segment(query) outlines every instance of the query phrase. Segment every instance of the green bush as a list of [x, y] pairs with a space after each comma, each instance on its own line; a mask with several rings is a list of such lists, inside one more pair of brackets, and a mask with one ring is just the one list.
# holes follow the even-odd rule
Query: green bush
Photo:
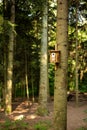
[[6, 120], [4, 123], [0, 124], [0, 130], [29, 130], [29, 125], [22, 120], [10, 121], [12, 120]]
[[76, 130], [87, 130], [87, 128], [83, 127], [79, 128]]
[[50, 121], [45, 121], [41, 122], [42, 121], [38, 122], [39, 123], [35, 124], [34, 129], [37, 130], [46, 130], [50, 129], [51, 125]]

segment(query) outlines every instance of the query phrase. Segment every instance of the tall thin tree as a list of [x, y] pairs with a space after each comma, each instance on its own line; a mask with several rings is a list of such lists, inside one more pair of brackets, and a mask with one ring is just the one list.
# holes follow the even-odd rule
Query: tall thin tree
[[4, 66], [4, 81], [3, 94], [3, 99], [4, 109], [5, 107], [5, 93], [6, 87], [7, 73], [7, 40], [8, 42], [7, 35], [7, 30], [6, 29], [8, 25], [7, 24], [8, 17], [7, 14], [7, 7], [8, 3], [7, 5], [8, 1], [7, 0], [3, 0], [3, 44], [4, 50], [3, 48], [4, 52], [4, 58], [3, 56], [4, 62], [3, 60]]
[[7, 73], [7, 78], [6, 93], [5, 99], [6, 107], [5, 112], [6, 114], [10, 114], [12, 111], [12, 87], [13, 81], [12, 83], [13, 73], [13, 56], [14, 52], [13, 54], [14, 46], [14, 42], [15, 34], [14, 36], [15, 32], [14, 30], [15, 18], [15, 0], [10, 0], [11, 9], [10, 14], [10, 19], [9, 23], [10, 23], [9, 33], [9, 37], [8, 52], [8, 58]]
[[42, 24], [42, 28], [41, 43], [41, 52], [40, 67], [40, 81], [39, 96], [39, 109], [37, 110], [40, 110], [41, 114], [45, 115], [46, 113], [47, 115], [47, 101], [48, 95], [47, 97], [48, 82], [48, 45], [47, 41], [48, 43], [48, 37], [47, 39], [48, 35], [48, 6], [47, 2], [48, 4], [47, 0], [44, 0], [43, 4], [43, 8], [42, 12], [43, 10]]
[[68, 62], [68, 0], [57, 0], [57, 6], [58, 4], [57, 11], [57, 39], [56, 43], [58, 47], [57, 49], [60, 51], [60, 61], [59, 65], [55, 71], [55, 77], [54, 94], [54, 124], [55, 130], [66, 130], [67, 124], [67, 78]]
[[28, 102], [29, 104], [29, 95], [28, 82], [28, 65], [27, 60], [28, 62], [27, 55], [27, 51], [25, 46], [25, 79], [26, 89], [26, 93]]
[[78, 88], [79, 90], [78, 85], [78, 9], [79, 1], [77, 0], [76, 3], [76, 66], [75, 71], [76, 69], [75, 73], [76, 79], [76, 106], [78, 106], [79, 99], [78, 98]]

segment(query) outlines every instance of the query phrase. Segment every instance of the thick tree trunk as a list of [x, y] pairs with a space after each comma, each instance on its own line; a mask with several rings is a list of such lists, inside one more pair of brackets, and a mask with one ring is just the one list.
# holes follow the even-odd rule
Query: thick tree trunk
[[57, 0], [58, 7], [57, 8], [57, 42], [58, 48], [57, 48], [60, 52], [61, 53], [60, 58], [60, 62], [58, 67], [55, 71], [55, 78], [54, 95], [54, 124], [55, 130], [66, 130], [67, 124], [67, 73], [68, 67], [67, 69], [68, 65], [68, 27], [67, 23], [68, 19], [68, 4], [67, 0]]
[[14, 41], [14, 30], [15, 16], [15, 0], [11, 0], [11, 16], [10, 21], [11, 25], [10, 28], [9, 37], [8, 52], [8, 59], [7, 74], [7, 80], [6, 91], [6, 95], [5, 99], [6, 107], [5, 112], [6, 114], [10, 114], [12, 111], [12, 84], [13, 70], [13, 55]]
[[43, 5], [43, 11], [42, 26], [42, 30], [41, 45], [41, 53], [40, 68], [40, 81], [39, 96], [39, 107], [38, 111], [41, 112], [38, 114], [46, 115], [47, 113], [47, 96], [48, 82], [48, 43], [47, 45], [48, 40], [47, 35], [48, 37], [47, 31], [48, 33], [48, 24], [47, 26], [48, 20], [48, 11], [47, 6], [48, 6], [47, 4], [47, 0], [46, 0]]

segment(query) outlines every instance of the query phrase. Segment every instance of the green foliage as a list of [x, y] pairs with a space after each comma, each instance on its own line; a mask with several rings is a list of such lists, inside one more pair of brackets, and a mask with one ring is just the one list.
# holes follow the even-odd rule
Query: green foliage
[[[6, 120], [4, 124], [2, 126], [2, 130], [4, 126], [5, 129], [6, 127], [6, 130], [8, 130], [10, 125], [11, 125], [11, 124], [10, 120]], [[12, 124], [13, 124], [13, 123], [12, 122]]]
[[83, 119], [87, 124], [87, 118], [86, 118], [84, 119]]
[[[86, 48], [85, 46], [87, 42], [87, 34], [86, 27], [87, 23], [86, 22], [86, 18], [85, 16], [87, 15], [85, 11], [87, 7], [85, 8], [84, 8], [86, 5], [86, 1], [84, 0], [81, 1], [79, 1], [78, 8], [78, 25], [77, 23], [78, 29], [78, 37], [76, 37], [76, 1], [71, 1], [69, 4], [69, 32], [68, 30], [69, 38], [69, 56], [68, 60], [69, 58], [68, 67], [68, 88], [71, 89], [71, 87], [74, 91], [75, 87], [75, 78], [76, 62], [76, 39], [78, 42], [78, 53], [77, 51], [78, 55], [78, 69], [80, 72], [78, 74], [79, 78], [81, 76], [80, 73], [82, 69], [84, 72], [87, 65], [87, 63], [85, 59], [87, 59], [85, 56], [87, 50], [87, 46]], [[84, 79], [82, 79], [82, 82], [80, 78], [79, 79], [79, 89], [80, 91], [85, 92], [87, 91], [87, 87], [86, 83], [87, 85], [85, 78], [86, 78], [85, 74], [83, 75]]]
[[40, 123], [39, 123], [35, 125], [35, 130], [47, 130], [47, 127]]
[[50, 129], [51, 126], [50, 121], [42, 121], [38, 122], [36, 125], [35, 123], [34, 129], [37, 130], [46, 130]]
[[0, 35], [2, 33], [3, 29], [2, 24], [3, 26], [3, 18], [1, 14], [0, 16]]
[[82, 79], [79, 83], [79, 88], [81, 92], [87, 92], [87, 82], [86, 78], [87, 76], [87, 72], [83, 74], [83, 78]]
[[0, 1], [0, 14], [2, 14], [3, 8], [3, 2]]
[[34, 126], [30, 127], [28, 123], [27, 124], [24, 120], [20, 120], [12, 121], [8, 119], [5, 119], [7, 120], [3, 123], [0, 123], [0, 130], [30, 130], [31, 128], [35, 130], [47, 130], [51, 128], [51, 122], [47, 120], [48, 121], [41, 121], [35, 124]]
[[0, 82], [0, 97], [2, 97], [2, 90], [3, 86], [2, 82]]
[[[11, 26], [15, 26], [16, 32], [13, 33], [17, 32], [16, 41], [14, 49], [14, 66], [13, 85], [16, 90], [15, 93], [16, 96], [23, 96], [25, 92], [25, 83], [22, 82], [25, 82], [25, 49], [26, 47], [28, 69], [29, 89], [30, 89], [29, 93], [31, 94], [32, 92], [31, 88], [32, 84], [32, 80], [31, 79], [33, 73], [33, 83], [35, 95], [36, 97], [38, 94], [38, 90], [40, 74], [40, 46], [41, 40], [40, 42], [41, 36], [41, 29], [42, 9], [43, 5], [45, 1], [46, 0], [25, 0], [27, 1], [21, 0], [16, 0], [16, 16], [15, 21], [16, 19], [16, 25], [14, 24], [9, 23], [9, 19], [7, 20], [4, 21], [5, 30], [6, 40], [6, 45], [8, 44], [9, 32], [9, 30]], [[71, 0], [70, 0], [69, 7], [69, 52], [68, 81], [68, 88], [74, 90], [75, 88], [75, 52], [75, 44], [76, 46], [75, 40], [76, 36], [75, 35], [76, 27], [75, 29], [76, 20], [75, 15], [76, 9], [76, 5], [75, 1]], [[79, 50], [79, 70], [86, 70], [87, 62], [87, 58], [86, 54], [87, 50], [87, 23], [84, 23], [84, 20], [81, 21], [83, 22], [79, 21], [78, 30], [78, 42], [81, 48]], [[50, 49], [54, 49], [56, 38], [56, 20], [57, 2], [55, 2], [51, 0], [49, 0], [48, 7], [48, 44], [49, 44], [48, 48]], [[3, 10], [3, 2], [1, 2], [0, 5], [0, 83], [4, 82], [4, 76], [3, 78], [4, 73], [3, 66], [3, 54], [4, 56], [3, 49], [3, 14], [2, 16]], [[49, 64], [49, 78], [50, 94], [53, 95], [54, 93], [54, 79], [55, 77], [54, 72], [54, 68], [55, 68], [53, 64]], [[87, 4], [86, 0], [83, 0], [79, 1], [79, 9], [78, 13], [79, 17], [79, 19], [81, 15], [86, 21], [87, 15], [86, 11], [87, 9]], [[87, 92], [87, 82], [86, 78], [87, 76], [85, 73], [82, 80], [83, 81], [79, 80], [79, 87], [80, 91], [85, 92]], [[7, 12], [6, 16], [9, 18], [10, 16], [10, 2], [8, 5]], [[0, 90], [0, 95], [2, 95], [1, 92]]]
[[87, 110], [83, 111], [86, 113], [87, 113]]
[[79, 128], [75, 130], [87, 130], [87, 128], [83, 127]]
[[0, 129], [3, 130], [28, 130], [29, 129], [29, 125], [22, 120], [20, 120], [12, 121], [7, 119], [4, 123], [0, 124]]

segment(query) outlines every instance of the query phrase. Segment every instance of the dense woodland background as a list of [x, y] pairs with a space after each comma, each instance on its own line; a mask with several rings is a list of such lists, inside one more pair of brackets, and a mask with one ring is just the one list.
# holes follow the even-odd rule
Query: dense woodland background
[[[24, 1], [24, 0], [4, 0], [0, 2], [0, 107], [3, 107], [5, 111], [5, 114], [10, 114], [12, 111], [12, 102], [18, 97], [27, 98], [28, 101], [32, 99], [33, 101], [39, 97], [39, 103], [40, 105], [38, 109], [38, 113], [44, 115], [48, 113], [47, 105], [47, 101], [50, 101], [50, 96], [54, 96], [54, 108], [55, 130], [61, 127], [62, 130], [66, 130], [66, 101], [67, 97], [66, 92], [66, 85], [67, 87], [67, 91], [76, 93], [76, 101], [78, 105], [78, 94], [79, 92], [83, 93], [87, 93], [87, 79], [86, 81], [87, 73], [87, 10], [87, 4], [86, 0], [82, 0], [78, 1], [71, 0], [67, 1], [67, 0], [61, 2], [60, 0], [56, 1], [56, 0], [40, 0], [35, 1], [29, 0]], [[61, 59], [58, 64], [50, 62], [50, 50], [56, 50], [59, 48], [61, 52], [60, 59]], [[61, 46], [65, 47], [61, 51]], [[68, 70], [67, 70], [67, 61], [68, 63]], [[67, 71], [69, 76], [67, 78]], [[67, 30], [68, 32], [68, 39], [67, 36]], [[60, 121], [59, 126], [57, 125]], [[68, 22], [68, 27], [66, 26]], [[61, 39], [63, 40], [61, 44]], [[55, 46], [58, 45], [58, 48]], [[60, 17], [60, 13], [62, 14]], [[68, 58], [67, 56], [68, 53]], [[55, 94], [54, 92], [55, 89]]]
[[[15, 0], [15, 12], [15, 22], [13, 23], [10, 22], [11, 12], [11, 3], [12, 1], [7, 0], [9, 1], [4, 0], [3, 2], [0, 2], [0, 100], [4, 99], [4, 87], [6, 80], [7, 75], [6, 71], [8, 64], [8, 57], [9, 53], [8, 49], [9, 37], [11, 41], [11, 34], [10, 29], [15, 27], [14, 32], [14, 50], [10, 50], [10, 52], [13, 51], [13, 64], [12, 93], [12, 98], [15, 99], [16, 97], [20, 97], [25, 98], [25, 97], [34, 99], [34, 97], [38, 97], [39, 93], [40, 73], [41, 41], [42, 28], [43, 8], [44, 0], [25, 0], [27, 1], [21, 0]], [[87, 4], [86, 0], [78, 0], [80, 1], [69, 0], [68, 3], [68, 57], [68, 84], [67, 91], [72, 91], [87, 92]], [[49, 83], [48, 81], [50, 95], [53, 96], [54, 94], [54, 90], [55, 70], [55, 65], [54, 63], [50, 63], [50, 50], [54, 50], [55, 48], [56, 40], [57, 8], [57, 1], [55, 0], [49, 0], [48, 3], [48, 35], [47, 33], [48, 41], [48, 71]], [[4, 103], [2, 103], [2, 106], [4, 106]]]

